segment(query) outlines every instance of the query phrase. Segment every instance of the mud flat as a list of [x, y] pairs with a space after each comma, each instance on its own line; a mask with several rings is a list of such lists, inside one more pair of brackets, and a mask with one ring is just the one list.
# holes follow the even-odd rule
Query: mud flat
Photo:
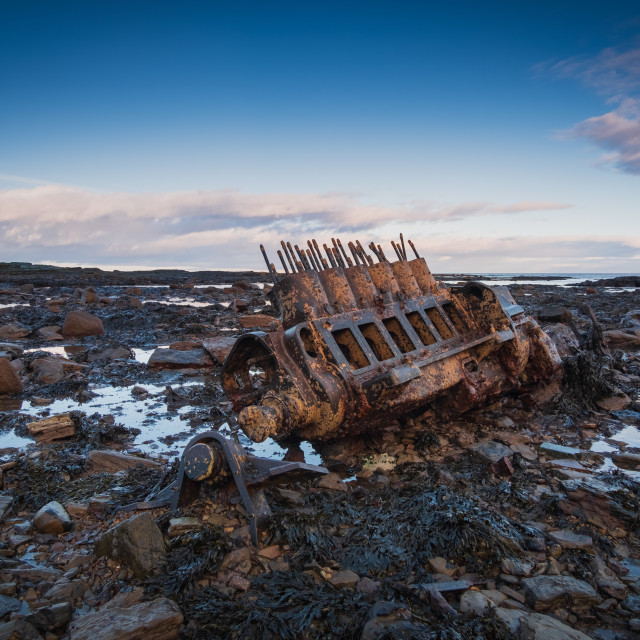
[[[517, 279], [508, 286], [519, 303], [540, 322], [566, 359], [564, 384], [513, 394], [453, 422], [438, 423], [429, 410], [399, 422], [390, 416], [388, 424], [365, 437], [327, 443], [298, 442], [253, 444], [237, 432], [233, 413], [219, 383], [220, 365], [235, 338], [245, 332], [272, 327], [278, 320], [267, 296], [266, 273], [154, 271], [142, 273], [50, 268], [12, 263], [0, 265], [0, 442], [0, 635], [35, 638], [362, 638], [637, 638], [640, 631], [640, 533], [638, 529], [640, 450], [640, 292], [631, 281], [561, 287], [548, 280], [528, 285]], [[266, 491], [273, 514], [260, 532], [259, 547], [250, 544], [247, 514], [233, 491], [221, 490], [175, 514], [168, 508], [138, 508], [176, 478], [178, 457], [190, 437], [216, 428], [259, 454], [326, 465], [331, 474], [318, 479], [272, 485]]]

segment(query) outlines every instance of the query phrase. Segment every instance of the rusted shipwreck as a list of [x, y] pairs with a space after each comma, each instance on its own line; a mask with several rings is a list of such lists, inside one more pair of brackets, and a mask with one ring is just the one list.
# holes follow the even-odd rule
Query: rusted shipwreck
[[281, 316], [282, 329], [271, 333], [255, 332], [240, 337], [224, 363], [221, 384], [233, 402], [240, 427], [252, 441], [293, 436], [326, 441], [357, 433], [430, 406], [443, 415], [463, 412], [505, 392], [551, 378], [560, 368], [561, 362], [553, 343], [521, 306], [517, 305], [506, 287], [490, 287], [476, 281], [450, 288], [436, 281], [412, 242], [408, 242], [416, 257], [409, 260], [402, 234], [398, 243], [391, 242], [397, 260], [389, 260], [380, 245], [369, 243], [370, 253], [358, 242], [348, 242], [348, 253], [338, 239], [322, 251], [315, 240], [307, 242], [307, 249], [284, 242], [278, 253], [285, 273], [278, 272], [261, 246], [274, 285], [269, 297]]
[[[278, 252], [285, 273], [278, 273], [261, 246], [274, 285], [269, 297], [280, 315], [282, 330], [246, 334], [238, 339], [222, 367], [222, 385], [233, 402], [240, 427], [251, 440], [259, 442], [271, 437], [282, 439], [292, 436], [314, 440], [330, 440], [372, 429], [393, 419], [431, 407], [441, 415], [464, 412], [502, 393], [549, 379], [560, 370], [561, 362], [554, 345], [533, 319], [527, 316], [505, 287], [489, 287], [475, 281], [451, 288], [437, 282], [409, 240], [416, 258], [409, 260], [402, 234], [399, 243], [391, 242], [398, 260], [388, 261], [380, 245], [369, 244], [370, 255], [359, 242], [348, 244], [349, 256], [338, 239], [323, 247], [326, 259], [314, 239], [304, 249], [284, 243]], [[204, 489], [215, 489], [234, 482], [247, 511], [253, 543], [257, 545], [259, 524], [270, 511], [260, 487], [279, 478], [327, 473], [327, 469], [299, 462], [271, 460], [250, 455], [237, 441], [229, 440], [214, 430], [197, 435], [184, 450], [177, 483], [169, 488], [174, 509], [188, 504]]]

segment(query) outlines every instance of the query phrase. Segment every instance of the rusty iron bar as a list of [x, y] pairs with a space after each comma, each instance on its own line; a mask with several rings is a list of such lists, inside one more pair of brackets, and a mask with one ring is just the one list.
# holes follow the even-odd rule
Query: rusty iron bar
[[401, 232], [400, 234], [400, 239], [402, 247], [402, 252], [405, 262], [407, 259], [407, 255], [404, 240], [403, 234]]
[[264, 247], [261, 243], [260, 248], [268, 269], [270, 275], [275, 285], [278, 282], [274, 266], [270, 263]]
[[420, 259], [420, 257], [413, 242], [410, 240], [408, 240], [409, 245], [410, 245], [413, 250], [416, 257], [416, 259]]
[[394, 240], [391, 240], [391, 242], [392, 246], [395, 251], [396, 255], [397, 255], [398, 259], [402, 261], [402, 256], [401, 252], [399, 248], [396, 244]]
[[333, 268], [337, 268], [337, 264], [336, 263], [333, 255], [326, 243], [325, 244], [324, 242], [323, 247], [331, 264]]
[[348, 246], [354, 258], [355, 264], [358, 265], [360, 264], [360, 261], [357, 250], [353, 242], [349, 241]]
[[380, 263], [386, 261], [383, 256], [380, 246], [376, 246], [374, 242], [372, 241], [369, 245], [369, 247], [373, 252], [376, 256], [378, 260]]
[[289, 271], [286, 264], [282, 253], [281, 250], [277, 250], [277, 253], [280, 259], [284, 269], [285, 273], [285, 275], [289, 275]]
[[310, 250], [313, 257], [314, 265], [315, 263], [318, 271], [322, 271], [323, 270], [323, 266], [317, 256], [313, 245], [311, 241], [307, 239], [307, 244]]
[[281, 241], [281, 245], [283, 249], [289, 263], [291, 270], [292, 273], [296, 273], [296, 268], [295, 270], [294, 262], [288, 251], [288, 249], [284, 241]]
[[322, 265], [325, 270], [329, 268], [329, 265], [322, 255], [322, 252], [321, 252], [317, 242], [314, 238], [312, 241], [313, 241], [314, 248]]
[[336, 241], [335, 238], [331, 238], [331, 239], [333, 246], [333, 250], [335, 257], [336, 255], [336, 260], [339, 266], [346, 268], [346, 264], [343, 260], [341, 255]]
[[362, 246], [359, 240], [356, 239], [356, 244], [358, 248], [359, 252], [359, 253], [363, 259], [363, 264], [366, 265], [373, 266], [374, 264], [373, 260], [366, 252]]
[[347, 254], [344, 249], [342, 244], [339, 238], [336, 240], [341, 251], [348, 266], [351, 267], [353, 266], [353, 263], [351, 259]]
[[384, 262], [388, 262], [388, 261], [380, 244], [377, 245], [379, 253], [382, 257], [382, 259]]
[[295, 250], [297, 253], [301, 261], [304, 268], [307, 272], [312, 270], [312, 269], [303, 251], [302, 252], [298, 246], [299, 245], [294, 245]]
[[295, 255], [294, 250], [290, 242], [287, 242], [287, 245], [295, 264], [298, 271], [299, 272], [303, 272], [304, 268], [302, 264], [299, 260], [296, 259]]

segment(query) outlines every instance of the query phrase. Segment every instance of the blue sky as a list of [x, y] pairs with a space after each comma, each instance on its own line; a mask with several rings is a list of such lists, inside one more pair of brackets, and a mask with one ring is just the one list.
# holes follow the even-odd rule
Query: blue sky
[[298, 240], [314, 235], [320, 240], [336, 235], [383, 241], [402, 231], [412, 236], [434, 271], [640, 272], [640, 10], [630, 3], [544, 2], [305, 2], [30, 2], [5, 2], [0, 10], [0, 229], [6, 240], [0, 259], [113, 266], [261, 267], [258, 242], [273, 248], [282, 236]]

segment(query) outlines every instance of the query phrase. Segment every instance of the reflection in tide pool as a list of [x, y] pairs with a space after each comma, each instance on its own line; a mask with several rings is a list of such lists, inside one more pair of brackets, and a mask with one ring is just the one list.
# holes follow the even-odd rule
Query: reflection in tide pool
[[621, 461], [619, 466], [614, 459], [617, 454], [628, 449], [640, 449], [640, 430], [637, 426], [631, 425], [627, 425], [617, 432], [609, 438], [602, 438], [592, 443], [590, 450], [605, 455], [604, 464], [598, 468], [598, 472], [604, 472], [619, 471], [636, 480], [640, 480], [640, 470], [635, 470], [623, 467]]
[[[136, 396], [131, 393], [133, 387], [103, 387], [90, 389], [95, 396], [83, 402], [68, 398], [56, 400], [45, 407], [31, 405], [25, 402], [19, 412], [36, 420], [48, 416], [80, 410], [89, 416], [95, 413], [114, 416], [116, 424], [141, 430], [130, 446], [154, 456], [181, 455], [186, 444], [196, 435], [212, 428], [211, 424], [202, 424], [193, 430], [183, 416], [192, 409], [189, 405], [168, 412], [165, 397], [166, 385], [140, 384], [150, 394], [144, 397]], [[253, 455], [278, 459], [285, 458], [287, 450], [270, 438], [261, 443], [253, 443], [241, 433], [237, 435], [241, 444]], [[13, 430], [0, 433], [0, 449], [12, 447], [23, 448], [32, 443], [31, 439], [18, 436]], [[307, 441], [294, 446], [290, 454], [303, 455], [306, 462], [312, 464], [322, 464], [320, 457]], [[227, 422], [217, 428], [227, 437], [234, 436]], [[193, 387], [203, 383], [198, 381], [188, 381], [179, 387]], [[168, 436], [172, 436], [168, 444], [160, 441]], [[20, 407], [10, 407], [15, 410]]]

